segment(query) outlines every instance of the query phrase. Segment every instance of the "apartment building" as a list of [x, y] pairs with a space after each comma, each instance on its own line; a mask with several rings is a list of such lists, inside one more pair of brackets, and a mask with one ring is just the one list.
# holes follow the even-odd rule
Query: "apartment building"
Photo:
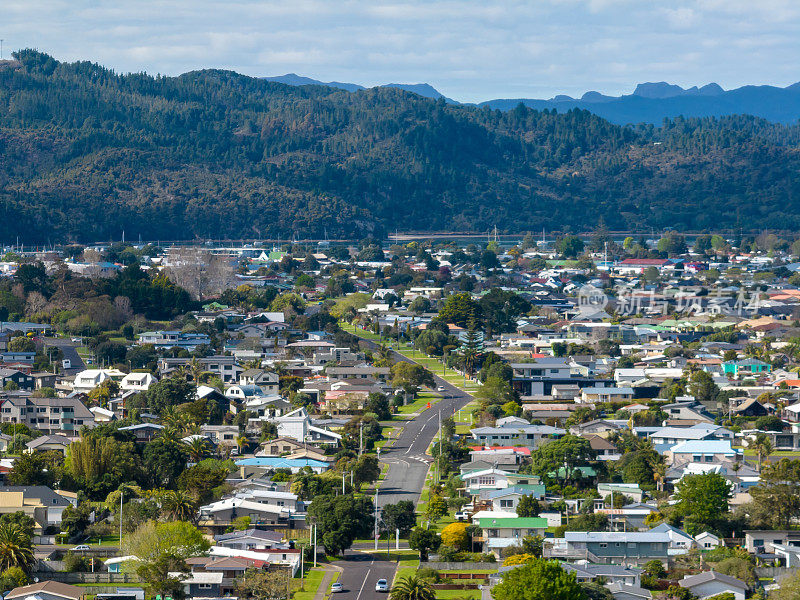
[[77, 398], [38, 398], [16, 395], [10, 395], [0, 399], [0, 420], [5, 423], [20, 423], [47, 434], [62, 434], [68, 437], [76, 437], [82, 427], [94, 427], [95, 423], [94, 415]]

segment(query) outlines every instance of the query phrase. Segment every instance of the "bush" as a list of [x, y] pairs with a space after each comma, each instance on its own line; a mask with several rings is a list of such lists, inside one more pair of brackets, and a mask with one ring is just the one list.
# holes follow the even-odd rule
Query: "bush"
[[63, 559], [64, 565], [64, 570], [67, 572], [83, 572], [88, 571], [86, 560], [82, 557], [71, 552], [67, 552]]

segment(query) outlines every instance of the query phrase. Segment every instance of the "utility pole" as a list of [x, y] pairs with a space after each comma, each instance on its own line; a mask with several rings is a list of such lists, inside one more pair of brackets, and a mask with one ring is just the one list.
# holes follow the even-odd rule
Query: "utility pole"
[[119, 542], [120, 552], [122, 549], [122, 533], [123, 511], [123, 504], [124, 488], [122, 488], [120, 498], [120, 514], [119, 537]]
[[363, 452], [363, 420], [359, 422], [359, 456], [361, 456]]
[[316, 522], [313, 526], [313, 534], [314, 556], [314, 566], [316, 569], [317, 563], [317, 526]]
[[374, 548], [377, 552], [378, 548], [378, 501], [379, 489], [376, 485], [375, 499], [374, 504]]
[[342, 475], [342, 494], [345, 495], [345, 473], [343, 470]]

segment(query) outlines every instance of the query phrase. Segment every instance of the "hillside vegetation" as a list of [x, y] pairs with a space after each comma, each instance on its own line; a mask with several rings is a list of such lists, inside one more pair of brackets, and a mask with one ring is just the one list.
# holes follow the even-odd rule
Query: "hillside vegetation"
[[219, 70], [196, 71], [176, 77], [154, 77], [143, 74], [120, 75], [89, 62], [63, 64], [40, 52], [25, 50], [0, 66], [0, 241], [56, 242], [119, 239], [123, 228], [128, 238], [159, 239], [297, 237], [362, 237], [396, 230], [486, 231], [496, 225], [501, 230], [580, 230], [594, 227], [602, 219], [610, 229], [674, 228], [684, 230], [735, 228], [800, 229], [799, 127], [778, 125], [747, 116], [666, 121], [663, 126], [620, 127], [580, 109], [561, 114], [518, 107], [505, 113], [487, 108], [449, 105], [389, 87], [350, 92], [319, 86], [294, 87]]

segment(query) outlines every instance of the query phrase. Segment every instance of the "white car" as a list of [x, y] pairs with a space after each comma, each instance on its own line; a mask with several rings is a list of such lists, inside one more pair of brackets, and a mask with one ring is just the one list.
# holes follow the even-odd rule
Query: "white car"
[[81, 544], [71, 548], [71, 551], [89, 551], [90, 547], [85, 544]]
[[446, 391], [445, 387], [443, 386], [439, 386], [437, 389], [437, 391], [442, 392]]
[[455, 513], [454, 518], [458, 521], [469, 521], [470, 519], [470, 514], [464, 511], [460, 511]]
[[386, 579], [379, 579], [376, 584], [375, 589], [376, 592], [389, 592], [389, 587], [388, 583]]
[[331, 589], [330, 592], [333, 593], [340, 593], [344, 591], [343, 585], [338, 582], [336, 582], [331, 585]]

